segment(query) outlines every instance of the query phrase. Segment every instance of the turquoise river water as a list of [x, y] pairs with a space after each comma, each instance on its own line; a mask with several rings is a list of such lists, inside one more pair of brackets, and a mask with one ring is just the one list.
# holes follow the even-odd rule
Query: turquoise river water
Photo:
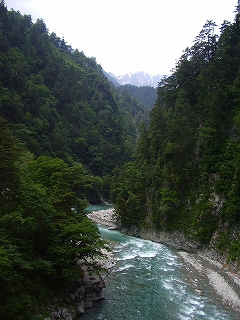
[[102, 237], [114, 244], [113, 249], [114, 256], [117, 262], [116, 267], [111, 274], [105, 277], [106, 288], [104, 290], [105, 299], [95, 303], [93, 308], [86, 311], [85, 315], [82, 316], [78, 319], [87, 320], [180, 320], [200, 319], [213, 320], [236, 320], [240, 318], [230, 310], [224, 307], [211, 293], [200, 296], [194, 288], [188, 277], [186, 266], [177, 253], [177, 251], [160, 244], [124, 235], [117, 231], [111, 231], [104, 227], [100, 227]]

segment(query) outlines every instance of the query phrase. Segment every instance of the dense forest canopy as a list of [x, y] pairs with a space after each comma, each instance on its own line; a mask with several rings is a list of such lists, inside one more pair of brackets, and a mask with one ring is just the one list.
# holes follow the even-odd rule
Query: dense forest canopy
[[0, 118], [0, 184], [0, 279], [1, 289], [0, 318], [5, 319], [33, 319], [33, 314], [37, 312], [41, 305], [64, 288], [70, 282], [82, 276], [80, 270], [75, 263], [79, 259], [102, 256], [101, 250], [105, 245], [101, 239], [97, 226], [85, 216], [84, 209], [87, 203], [85, 199], [89, 189], [95, 188], [96, 178], [88, 174], [83, 166], [79, 164], [72, 167], [61, 159], [42, 156], [34, 160], [33, 156], [20, 141], [14, 137], [6, 121]]
[[158, 86], [158, 96], [155, 106], [151, 112], [149, 129], [143, 127], [135, 155], [135, 160], [126, 164], [124, 169], [116, 171], [115, 180], [112, 186], [112, 196], [120, 221], [125, 228], [137, 227], [169, 231], [178, 230], [207, 246], [210, 242], [225, 258], [239, 263], [240, 254], [240, 186], [239, 182], [240, 164], [240, 149], [239, 145], [240, 133], [240, 72], [240, 14], [238, 5], [234, 23], [225, 21], [222, 23], [220, 37], [214, 33], [216, 25], [213, 21], [207, 21], [193, 43], [192, 47], [186, 49], [177, 64], [171, 76], [165, 78]]
[[112, 171], [115, 166], [130, 160], [137, 136], [139, 122], [146, 118], [147, 107], [135, 99], [135, 106], [129, 109], [128, 102], [112, 87], [103, 73], [101, 66], [96, 63], [96, 59], [86, 57], [83, 52], [74, 49], [54, 33], [50, 34], [43, 20], [39, 19], [33, 24], [30, 16], [22, 16], [16, 11], [7, 11], [2, 3], [1, 8], [1, 49], [1, 76], [0, 90], [1, 94], [0, 107], [1, 116], [9, 120], [14, 134], [25, 143], [27, 147], [34, 155], [39, 156], [43, 154], [64, 159], [68, 163], [81, 162], [95, 175], [103, 176]]
[[120, 92], [124, 92], [125, 90], [129, 91], [132, 96], [139, 100], [145, 105], [149, 108], [152, 109], [154, 105], [157, 98], [157, 91], [154, 87], [148, 86], [141, 86], [139, 87], [134, 85], [126, 84], [127, 85], [123, 85], [119, 86], [119, 90]]

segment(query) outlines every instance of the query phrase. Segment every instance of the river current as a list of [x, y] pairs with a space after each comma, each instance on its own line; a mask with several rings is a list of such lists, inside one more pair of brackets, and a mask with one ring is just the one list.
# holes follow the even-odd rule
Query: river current
[[80, 319], [87, 320], [180, 320], [200, 319], [215, 320], [235, 320], [239, 319], [236, 315], [215, 300], [214, 297], [207, 293], [202, 296], [197, 292], [192, 284], [188, 280], [186, 266], [178, 255], [176, 250], [172, 249], [161, 244], [124, 235], [117, 231], [108, 230], [107, 227], [100, 227], [101, 234], [103, 238], [110, 241], [113, 245], [113, 251], [117, 264], [111, 274], [105, 277], [106, 288], [104, 290], [105, 299], [95, 303], [93, 308], [88, 310]]

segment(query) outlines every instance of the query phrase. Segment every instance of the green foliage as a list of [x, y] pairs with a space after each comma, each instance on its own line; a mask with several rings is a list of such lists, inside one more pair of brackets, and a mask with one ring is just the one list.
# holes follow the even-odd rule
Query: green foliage
[[217, 240], [217, 247], [221, 253], [227, 254], [229, 262], [230, 261], [239, 262], [240, 252], [240, 242], [239, 238], [240, 237], [236, 238], [236, 228], [234, 231], [230, 229], [226, 229], [219, 232], [218, 231]]
[[229, 259], [231, 260], [235, 260], [233, 261], [238, 260], [239, 262], [240, 252], [240, 239], [238, 239], [234, 241], [231, 246], [229, 250]]
[[128, 101], [112, 87], [103, 74], [101, 66], [96, 63], [96, 59], [86, 57], [83, 52], [72, 49], [64, 40], [59, 38], [55, 33], [49, 34], [45, 23], [40, 18], [33, 24], [30, 16], [21, 16], [19, 12], [6, 10], [2, 3], [1, 21], [7, 22], [1, 25], [1, 33], [5, 46], [0, 46], [0, 114], [10, 122], [14, 135], [20, 139], [35, 156], [44, 155], [61, 158], [69, 164], [79, 162], [85, 165], [91, 173], [101, 176], [111, 173], [115, 166], [130, 160], [137, 137], [139, 123], [148, 116], [145, 106], [129, 95]]
[[[124, 95], [113, 88], [104, 76], [101, 66], [96, 63], [96, 59], [86, 57], [83, 52], [74, 49], [54, 33], [50, 34], [42, 18], [32, 23], [31, 17], [8, 9], [2, 1], [0, 7], [0, 261], [0, 319], [33, 319], [39, 307], [62, 290], [65, 285], [81, 276], [81, 269], [75, 264], [78, 259], [92, 258], [93, 267], [100, 268], [95, 261], [96, 257], [102, 256], [101, 249], [106, 246], [101, 239], [97, 226], [85, 217], [84, 209], [89, 202], [99, 202], [103, 197], [108, 201], [112, 172], [117, 165], [121, 167], [123, 163], [130, 160], [139, 131], [138, 127], [141, 121], [148, 118], [147, 108], [128, 93]], [[129, 195], [128, 204], [133, 210], [140, 208], [140, 204], [133, 192]]]
[[96, 258], [102, 255], [101, 249], [105, 247], [105, 243], [101, 239], [97, 226], [86, 217], [84, 211], [87, 204], [86, 198], [88, 191], [96, 188], [100, 180], [88, 174], [85, 168], [81, 165], [70, 166], [61, 159], [42, 156], [34, 160], [23, 147], [19, 148], [19, 142], [14, 138], [5, 121], [1, 119], [0, 132], [0, 147], [1, 151], [0, 164], [1, 169], [0, 173], [5, 182], [1, 184], [0, 229], [0, 283], [1, 287], [0, 302], [0, 317], [4, 319], [33, 319], [41, 303], [45, 303], [49, 295], [56, 294], [63, 289], [65, 285], [81, 276], [81, 270], [76, 264], [78, 259]]
[[[207, 245], [211, 239], [215, 231], [222, 226], [228, 226], [230, 231], [240, 226], [240, 196], [239, 175], [240, 164], [239, 97], [239, 69], [240, 65], [239, 52], [239, 41], [240, 27], [238, 11], [234, 24], [224, 22], [220, 38], [214, 34], [215, 22], [207, 21], [202, 30], [195, 40], [191, 48], [187, 48], [177, 64], [171, 76], [163, 79], [158, 87], [158, 96], [154, 107], [151, 111], [149, 128], [143, 127], [141, 132], [133, 162], [125, 166], [121, 173], [116, 172], [112, 183], [112, 198], [116, 206], [117, 214], [123, 225], [128, 224], [129, 226], [140, 225], [139, 210], [139, 203], [145, 213], [141, 215], [146, 226], [163, 230], [180, 230]], [[239, 234], [228, 242], [223, 239], [218, 243], [225, 255], [235, 260], [239, 259]]]
[[[116, 212], [124, 212], [124, 215], [121, 215], [121, 223], [125, 226], [129, 226], [138, 224], [142, 222], [146, 216], [145, 205], [145, 197], [144, 192], [145, 188], [144, 183], [144, 178], [140, 176], [141, 173], [130, 163], [120, 170], [115, 169], [115, 178], [112, 182], [111, 187], [111, 198], [115, 205]], [[136, 176], [139, 178], [136, 180]]]
[[140, 87], [128, 84], [127, 85], [123, 85], [119, 87], [119, 91], [122, 93], [126, 90], [135, 98], [139, 100], [150, 109], [152, 109], [154, 105], [157, 98], [157, 93], [156, 89], [150, 86], [142, 86]]

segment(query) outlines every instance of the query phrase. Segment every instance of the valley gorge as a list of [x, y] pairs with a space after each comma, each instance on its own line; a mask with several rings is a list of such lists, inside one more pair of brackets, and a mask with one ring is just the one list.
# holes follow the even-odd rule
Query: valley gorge
[[[0, 4], [0, 259], [0, 318], [7, 320], [49, 319], [57, 318], [67, 320], [69, 311], [58, 306], [65, 303], [66, 288], [87, 277], [85, 268], [79, 267], [79, 261], [86, 261], [98, 284], [95, 292], [100, 292], [104, 286], [98, 275], [104, 275], [106, 299], [95, 304], [82, 317], [87, 319], [93, 315], [103, 319], [115, 319], [114, 311], [123, 319], [132, 312], [132, 319], [158, 319], [159, 314], [168, 320], [169, 310], [173, 307], [173, 319], [214, 319], [217, 313], [219, 319], [235, 320], [239, 314], [240, 230], [240, 57], [240, 7], [237, 5], [235, 20], [231, 22], [223, 21], [219, 35], [215, 34], [214, 21], [207, 21], [190, 48], [186, 48], [171, 74], [160, 79], [156, 87], [125, 85], [117, 86], [110, 82], [102, 68], [93, 57], [89, 58], [84, 53], [72, 48], [64, 39], [49, 31], [44, 21], [39, 18], [34, 24], [30, 15], [21, 15], [19, 11], [8, 10], [3, 0]], [[97, 205], [104, 202], [114, 205], [114, 222], [108, 212], [94, 220], [87, 212], [88, 205]], [[107, 258], [104, 253], [108, 248], [108, 241], [113, 242], [114, 264], [108, 279], [103, 269], [108, 269], [107, 262], [104, 266], [99, 262]], [[71, 293], [78, 302], [78, 311], [71, 309], [75, 317], [82, 312], [83, 303], [87, 299], [78, 286], [78, 295]], [[232, 303], [227, 297], [219, 298], [224, 290], [232, 297]], [[141, 308], [146, 297], [148, 304]], [[107, 218], [108, 227], [102, 227]]]

